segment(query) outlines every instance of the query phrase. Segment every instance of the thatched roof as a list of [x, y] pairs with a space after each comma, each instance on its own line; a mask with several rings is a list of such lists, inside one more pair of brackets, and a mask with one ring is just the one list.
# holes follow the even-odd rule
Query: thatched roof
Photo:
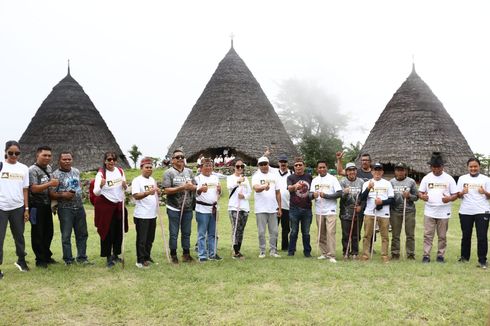
[[412, 72], [393, 96], [372, 129], [360, 153], [369, 153], [374, 161], [379, 161], [384, 164], [393, 164], [401, 161], [407, 163], [414, 173], [424, 174], [431, 171], [427, 163], [433, 152], [441, 152], [445, 162], [445, 171], [454, 176], [459, 176], [467, 173], [466, 160], [474, 155], [461, 132], [442, 104], [429, 87], [418, 75], [414, 66]]
[[22, 162], [28, 165], [35, 163], [36, 149], [40, 146], [46, 145], [51, 147], [53, 151], [53, 166], [57, 166], [59, 151], [71, 151], [74, 155], [74, 166], [83, 171], [95, 170], [102, 165], [104, 151], [115, 151], [120, 158], [118, 163], [121, 167], [128, 168], [129, 164], [110, 130], [90, 99], [79, 84], [71, 75], [68, 68], [68, 74], [56, 85], [48, 96], [43, 102], [20, 139], [20, 143], [22, 150]]
[[266, 147], [270, 147], [272, 151], [272, 159], [283, 153], [292, 159], [297, 153], [296, 149], [289, 137], [277, 114], [257, 81], [242, 59], [238, 55], [232, 46], [227, 54], [222, 60], [194, 106], [169, 150], [170, 155], [176, 148], [182, 148], [190, 161], [197, 159], [200, 153], [211, 156], [222, 153], [223, 149], [228, 148], [235, 154], [250, 162], [255, 162], [258, 157], [262, 156]]

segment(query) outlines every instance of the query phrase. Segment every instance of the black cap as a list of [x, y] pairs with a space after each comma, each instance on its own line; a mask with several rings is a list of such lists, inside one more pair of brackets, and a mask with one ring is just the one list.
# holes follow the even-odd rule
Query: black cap
[[283, 154], [281, 154], [280, 156], [279, 154], [278, 160], [279, 162], [283, 161], [287, 162], [288, 160], [288, 159], [287, 155]]
[[399, 163], [396, 163], [394, 167], [396, 168], [394, 169], [407, 169], [407, 165], [406, 164], [402, 162], [397, 162]]
[[384, 169], [382, 164], [378, 162], [377, 162], [373, 164], [373, 169], [379, 169], [383, 170]]
[[426, 162], [431, 166], [442, 166], [444, 165], [444, 161], [440, 152], [433, 152], [429, 162]]

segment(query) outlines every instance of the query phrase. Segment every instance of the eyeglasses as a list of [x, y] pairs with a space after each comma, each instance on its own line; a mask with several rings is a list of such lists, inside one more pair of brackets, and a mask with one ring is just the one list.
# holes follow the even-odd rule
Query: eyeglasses
[[298, 164], [294, 164], [294, 167], [299, 167], [303, 166], [303, 164], [299, 163]]
[[369, 159], [361, 159], [362, 162], [371, 162], [371, 160]]
[[106, 161], [111, 162], [115, 162], [118, 160], [115, 158], [109, 157], [111, 158], [107, 158]]
[[183, 155], [176, 155], [178, 156], [174, 156], [173, 159], [182, 160], [185, 158]]
[[19, 156], [21, 154], [20, 151], [12, 152], [14, 151], [9, 151], [6, 153], [10, 156]]
[[262, 162], [257, 165], [261, 166], [265, 166], [269, 164], [266, 162]]
[[235, 165], [235, 168], [238, 169], [242, 169], [246, 166], [244, 165]]

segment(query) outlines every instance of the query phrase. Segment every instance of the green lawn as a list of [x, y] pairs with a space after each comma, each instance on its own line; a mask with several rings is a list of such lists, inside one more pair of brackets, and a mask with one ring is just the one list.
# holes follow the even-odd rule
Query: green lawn
[[[109, 271], [105, 266], [105, 260], [99, 257], [99, 238], [93, 226], [93, 211], [91, 206], [87, 206], [89, 230], [88, 256], [96, 265], [67, 267], [62, 264], [52, 265], [47, 270], [34, 268], [34, 257], [30, 245], [30, 226], [26, 227], [27, 257], [32, 269], [29, 273], [20, 273], [13, 264], [16, 258], [12, 239], [9, 231], [5, 242], [3, 271], [6, 275], [0, 283], [0, 325], [49, 325], [78, 324], [103, 325], [236, 324], [240, 325], [297, 324], [367, 325], [375, 324], [402, 325], [484, 325], [488, 319], [490, 296], [490, 273], [476, 267], [476, 239], [474, 242], [471, 263], [463, 264], [457, 262], [460, 246], [460, 227], [456, 215], [451, 219], [448, 236], [447, 264], [425, 264], [420, 263], [422, 244], [422, 208], [420, 203], [416, 236], [417, 261], [382, 263], [378, 254], [372, 262], [343, 262], [340, 258], [338, 264], [303, 258], [301, 254], [291, 257], [259, 259], [255, 216], [251, 213], [245, 233], [243, 252], [246, 256], [245, 261], [235, 261], [230, 258], [231, 229], [226, 210], [227, 195], [224, 194], [221, 204], [219, 227], [220, 241], [218, 250], [224, 261], [170, 266], [163, 255], [163, 245], [159, 225], [152, 255], [160, 264], [142, 271], [135, 267], [135, 234], [133, 222], [126, 239], [126, 267], [123, 271], [120, 265]], [[61, 262], [61, 249], [59, 225], [55, 216], [55, 235], [52, 246], [55, 258]], [[337, 223], [337, 254], [341, 258], [340, 223]], [[192, 244], [196, 238], [196, 224], [193, 220]], [[315, 240], [316, 226], [313, 222], [311, 233]], [[380, 252], [380, 240], [375, 247]]]

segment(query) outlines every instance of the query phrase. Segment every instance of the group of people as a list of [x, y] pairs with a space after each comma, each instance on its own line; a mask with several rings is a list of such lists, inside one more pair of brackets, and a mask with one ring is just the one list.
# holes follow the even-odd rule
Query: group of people
[[[435, 153], [430, 159], [431, 172], [423, 178], [418, 189], [414, 180], [407, 176], [408, 168], [403, 162], [395, 165], [395, 177], [389, 181], [383, 179], [384, 167], [381, 163], [372, 163], [369, 154], [362, 154], [359, 170], [353, 162], [342, 165], [342, 152], [337, 154], [337, 173], [345, 177], [340, 179], [328, 173], [327, 161], [317, 161], [315, 178], [305, 171], [305, 161], [300, 157], [295, 158], [293, 164], [294, 170], [290, 172], [287, 155], [278, 156], [279, 168], [270, 167], [267, 153], [258, 159], [258, 169], [249, 180], [244, 174], [245, 163], [238, 157], [232, 161], [234, 172], [227, 177], [228, 199], [228, 215], [231, 223], [232, 259], [245, 259], [241, 251], [244, 233], [250, 211], [249, 200], [253, 192], [255, 197], [254, 211], [258, 230], [259, 258], [265, 258], [267, 253], [266, 233], [269, 233], [269, 257], [280, 258], [279, 248], [290, 256], [295, 256], [299, 232], [301, 231], [304, 257], [313, 257], [309, 230], [313, 219], [312, 201], [318, 230], [316, 242], [319, 259], [337, 262], [335, 237], [337, 214], [340, 218], [342, 233], [342, 251], [344, 259], [372, 259], [378, 226], [381, 239], [381, 257], [384, 262], [402, 257], [403, 245], [406, 259], [415, 259], [415, 200], [425, 200], [423, 253], [422, 262], [429, 263], [435, 232], [438, 237], [436, 261], [441, 263], [445, 260], [448, 220], [451, 216], [451, 202], [462, 199], [459, 213], [462, 233], [460, 262], [468, 262], [470, 258], [472, 231], [476, 225], [478, 245], [477, 251], [479, 267], [487, 269], [490, 179], [480, 173], [480, 162], [475, 158], [470, 158], [467, 163], [469, 173], [459, 178], [458, 183], [443, 170], [444, 162], [440, 154]], [[8, 222], [16, 245], [17, 260], [15, 264], [20, 271], [27, 271], [24, 233], [25, 223], [30, 220], [32, 248], [36, 258], [36, 266], [42, 268], [55, 263], [50, 248], [53, 236], [53, 212], [59, 216], [62, 245], [64, 264], [90, 264], [86, 252], [88, 234], [79, 170], [73, 167], [73, 155], [69, 152], [61, 152], [58, 158], [59, 168], [53, 172], [50, 165], [52, 158], [51, 148], [43, 145], [37, 149], [35, 163], [29, 168], [18, 161], [21, 151], [19, 142], [9, 140], [5, 146], [5, 159], [0, 165], [0, 266], [3, 261], [3, 245]], [[179, 230], [183, 262], [192, 262], [190, 239], [194, 209], [196, 217], [198, 237], [197, 246], [199, 262], [222, 259], [218, 254], [218, 201], [222, 194], [219, 178], [213, 173], [214, 159], [201, 157], [201, 169], [197, 177], [185, 164], [185, 155], [180, 149], [172, 153], [170, 168], [165, 171], [161, 191], [152, 176], [153, 162], [149, 157], [140, 161], [141, 175], [132, 180], [131, 193], [135, 201], [134, 220], [136, 231], [136, 267], [147, 268], [154, 262], [151, 255], [159, 209], [159, 196], [165, 194], [168, 219], [169, 240], [166, 244], [169, 261], [179, 264], [177, 253]], [[106, 257], [108, 269], [123, 262], [123, 232], [128, 232], [128, 214], [125, 204], [125, 192], [128, 186], [124, 170], [117, 166], [117, 155], [113, 152], [107, 152], [91, 186], [97, 231], [100, 237], [100, 257]], [[73, 257], [71, 242], [72, 230], [75, 234], [77, 255]], [[403, 226], [406, 234], [406, 244], [401, 244], [400, 237]], [[392, 233], [390, 256], [389, 249], [389, 228]], [[280, 245], [278, 241], [279, 226], [282, 228]], [[363, 223], [362, 251], [359, 247]]]

